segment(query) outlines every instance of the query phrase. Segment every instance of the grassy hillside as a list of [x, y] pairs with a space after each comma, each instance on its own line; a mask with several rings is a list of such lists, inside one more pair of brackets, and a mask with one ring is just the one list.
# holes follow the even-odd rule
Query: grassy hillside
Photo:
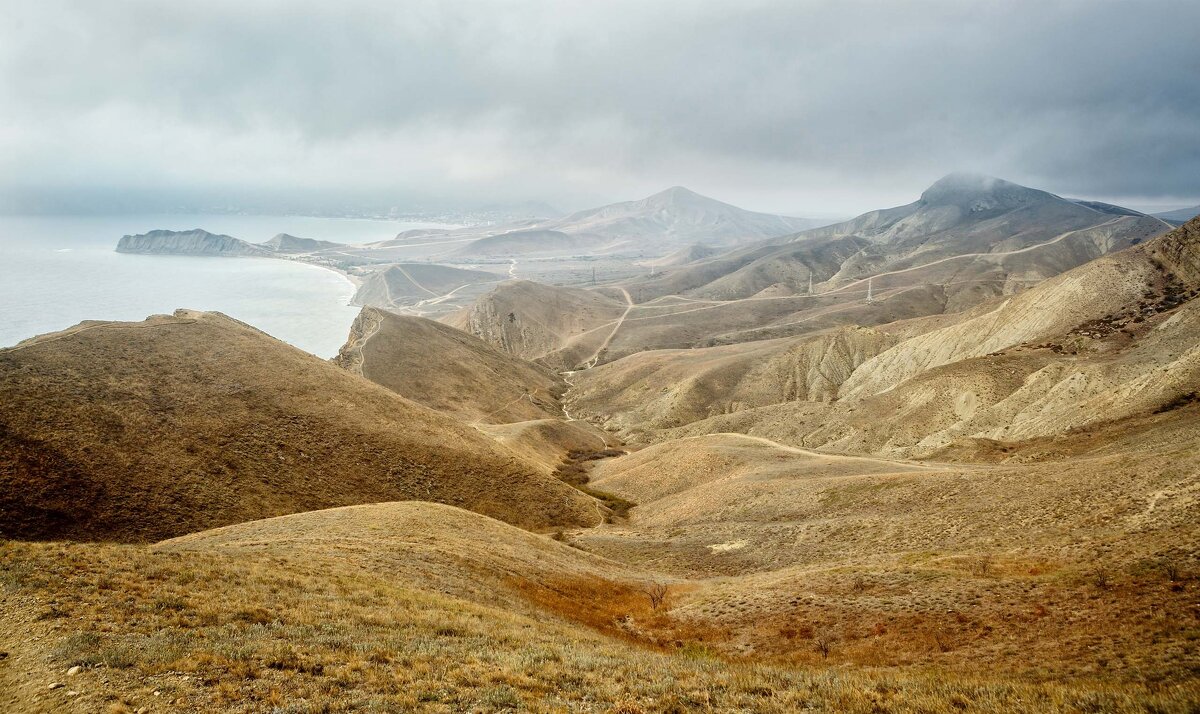
[[415, 498], [455, 504], [530, 528], [593, 523], [599, 518], [593, 500], [531, 468], [475, 430], [220, 314], [181, 311], [138, 323], [88, 323], [0, 351], [0, 532], [9, 537], [120, 540], [151, 540], [257, 518], [349, 504]]
[[411, 400], [471, 423], [502, 423], [560, 416], [562, 412], [556, 398], [567, 388], [562, 379], [549, 370], [493, 348], [474, 336], [440, 323], [420, 318], [397, 315], [373, 308], [364, 308], [352, 326], [350, 339], [337, 358], [337, 363]]
[[389, 308], [412, 305], [442, 297], [464, 286], [498, 282], [503, 279], [500, 275], [484, 271], [465, 269], [425, 263], [400, 263], [372, 272], [360, 285], [353, 299], [353, 304]]
[[[442, 583], [419, 587], [383, 568], [390, 545], [433, 553], [445, 550], [432, 536], [452, 536], [458, 517], [440, 529], [438, 511], [428, 512], [430, 528], [412, 533], [427, 539], [414, 546], [377, 537], [402, 520], [421, 517], [424, 506], [386, 505], [327, 514], [293, 517], [155, 546], [8, 542], [0, 544], [0, 649], [0, 703], [7, 711], [208, 712], [395, 710], [433, 712], [609, 712], [636, 713], [689, 711], [986, 712], [1188, 712], [1198, 694], [1194, 683], [1016, 682], [986, 672], [970, 675], [824, 667], [810, 642], [795, 642], [796, 652], [818, 663], [761, 662], [718, 654], [672, 616], [655, 610], [647, 598], [602, 579], [566, 582], [542, 572], [517, 569], [508, 580], [487, 576], [480, 584], [507, 583], [530, 604], [503, 607], [436, 591]], [[528, 547], [574, 563], [604, 563], [549, 541]], [[620, 625], [621, 631], [607, 637], [580, 623], [597, 617]], [[461, 569], [453, 557], [437, 556], [426, 572]], [[539, 602], [555, 605], [532, 616], [527, 608]], [[319, 524], [335, 518], [334, 532], [323, 536]], [[473, 539], [468, 530], [449, 545]], [[669, 639], [650, 639], [671, 627]]]
[[466, 311], [447, 318], [445, 322], [477, 336], [495, 347], [527, 360], [540, 360], [556, 369], [573, 367], [600, 346], [626, 308], [620, 301], [597, 291], [549, 286], [527, 281], [510, 281], [494, 289]]

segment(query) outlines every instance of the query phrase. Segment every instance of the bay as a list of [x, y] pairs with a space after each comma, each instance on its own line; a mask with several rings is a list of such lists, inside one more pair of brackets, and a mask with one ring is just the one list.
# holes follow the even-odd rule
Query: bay
[[158, 229], [184, 230], [199, 228], [259, 243], [283, 231], [301, 237], [349, 243], [361, 243], [390, 238], [400, 231], [420, 227], [441, 227], [436, 224], [389, 221], [278, 216], [178, 215], [60, 216], [0, 216], [0, 347], [10, 346], [30, 337], [64, 329], [85, 320], [141, 320], [152, 314], [168, 314], [179, 308], [220, 311], [324, 359], [337, 354], [359, 309], [349, 304], [356, 288], [347, 277], [321, 267], [279, 259], [136, 255], [116, 253], [114, 249], [122, 235]]

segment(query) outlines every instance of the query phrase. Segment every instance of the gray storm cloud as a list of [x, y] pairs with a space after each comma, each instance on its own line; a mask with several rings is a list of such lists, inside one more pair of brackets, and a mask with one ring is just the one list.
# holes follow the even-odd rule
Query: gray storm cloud
[[102, 188], [115, 192], [235, 197], [245, 191], [316, 197], [358, 193], [386, 200], [438, 197], [463, 203], [545, 198], [568, 206], [635, 196], [681, 183], [756, 209], [846, 212], [910, 200], [925, 184], [954, 169], [977, 170], [1072, 195], [1106, 198], [1200, 198], [1200, 66], [1200, 2], [1154, 2], [509, 2], [27, 2], [0, 0], [0, 189], [16, 197]]

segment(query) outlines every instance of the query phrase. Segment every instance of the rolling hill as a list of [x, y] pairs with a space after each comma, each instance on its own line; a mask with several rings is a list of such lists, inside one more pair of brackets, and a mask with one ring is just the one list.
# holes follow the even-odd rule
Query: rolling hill
[[340, 365], [406, 398], [470, 423], [504, 423], [556, 417], [563, 414], [556, 398], [567, 388], [562, 379], [549, 370], [495, 349], [476, 337], [444, 324], [421, 318], [398, 315], [367, 307], [362, 310], [352, 327], [350, 338], [335, 361]]
[[[863, 588], [855, 591], [844, 573], [826, 570], [758, 576], [755, 600], [791, 611], [790, 657], [763, 662], [744, 651], [733, 662], [712, 653], [723, 632], [695, 624], [706, 612], [758, 616], [763, 630], [783, 619], [758, 607], [740, 611], [737, 595], [718, 582], [702, 601], [679, 589], [656, 611], [637, 588], [643, 572], [460, 510], [434, 504], [386, 503], [299, 514], [199, 533], [152, 546], [62, 543], [8, 543], [0, 554], [5, 599], [0, 607], [0, 704], [8, 711], [170, 710], [188, 712], [267, 710], [302, 700], [338, 708], [426, 711], [664, 711], [699, 707], [716, 712], [824, 710], [866, 714], [880, 709], [880, 698], [916, 710], [1002, 712], [1078, 711], [1084, 706], [1121, 714], [1153, 710], [1183, 714], [1196, 693], [1194, 682], [1172, 680], [1097, 682], [1091, 679], [1032, 681], [894, 668], [835, 666], [876, 647], [933, 658], [986, 657], [993, 642], [1027, 652], [1027, 643], [1008, 634], [1030, 617], [1011, 593], [1030, 591], [1055, 613], [1064, 607], [1084, 626], [1111, 626], [1096, 614], [1106, 596], [1067, 600], [1060, 565], [1037, 561], [1050, 574], [1017, 576], [1029, 564], [1010, 554], [985, 577], [973, 576], [964, 561], [920, 561], [896, 572], [869, 570]], [[975, 609], [948, 615], [940, 641], [905, 606], [936, 609], [955, 586], [1000, 598], [991, 635], [982, 635], [994, 620]], [[1170, 646], [1160, 619], [1136, 628], [1107, 628], [1101, 656], [1141, 652], [1133, 662], [1142, 668]], [[813, 614], [819, 605], [875, 635], [833, 640], [823, 660], [806, 627], [825, 627]], [[1149, 582], [1139, 582], [1164, 616], [1176, 616], [1179, 597]], [[1086, 639], [1061, 650], [1084, 666], [1097, 660]], [[801, 580], [811, 587], [793, 607], [784, 594]], [[1040, 630], [1052, 631], [1058, 618], [1039, 614]], [[1127, 659], [1112, 657], [1118, 677]]]
[[353, 304], [386, 308], [403, 307], [428, 302], [451, 295], [457, 290], [470, 285], [498, 282], [504, 277], [491, 272], [424, 263], [398, 263], [371, 273], [359, 286], [352, 300]]
[[0, 531], [5, 537], [132, 541], [151, 540], [248, 520], [336, 506], [391, 500], [420, 499], [455, 504], [528, 528], [596, 523], [602, 511], [592, 499], [527, 465], [478, 431], [219, 314], [179, 311], [173, 316], [155, 316], [142, 323], [92, 322], [0, 350]]
[[966, 439], [1000, 440], [1042, 438], [1190, 403], [1188, 395], [1200, 390], [1200, 300], [1200, 221], [1194, 221], [1157, 239], [1091, 262], [1043, 282], [1025, 292], [954, 315], [886, 326], [875, 331], [850, 328], [810, 337], [686, 351], [644, 352], [576, 375], [570, 410], [598, 417], [608, 427], [656, 440], [731, 430], [764, 436], [792, 445], [855, 453], [927, 456]]
[[480, 298], [469, 308], [446, 318], [445, 322], [477, 336], [492, 346], [527, 360], [538, 360], [555, 369], [569, 369], [590, 356], [600, 347], [611, 328], [625, 311], [626, 305], [600, 291], [554, 286], [520, 280], [506, 282]]
[[842, 384], [863, 363], [899, 341], [887, 333], [867, 328], [845, 327], [808, 337], [768, 340], [718, 347], [684, 350], [650, 350], [634, 354], [577, 374], [569, 408], [583, 414], [622, 415], [617, 423], [634, 430], [634, 435], [648, 429], [675, 427], [712, 416], [789, 401], [825, 402], [835, 399]]
[[645, 261], [640, 264], [655, 268], [663, 268], [684, 265], [708, 258], [720, 252], [719, 249], [701, 243], [697, 243], [680, 249], [663, 257]]
[[164, 553], [197, 552], [216, 553], [239, 558], [283, 559], [293, 565], [337, 570], [352, 561], [359, 568], [388, 573], [395, 584], [451, 595], [480, 603], [503, 605], [529, 611], [528, 605], [521, 602], [519, 581], [547, 582], [594, 578], [612, 581], [645, 581], [649, 575], [473, 512], [441, 504], [412, 501], [351, 506], [302, 513], [246, 522], [177, 537], [153, 545], [155, 551]]

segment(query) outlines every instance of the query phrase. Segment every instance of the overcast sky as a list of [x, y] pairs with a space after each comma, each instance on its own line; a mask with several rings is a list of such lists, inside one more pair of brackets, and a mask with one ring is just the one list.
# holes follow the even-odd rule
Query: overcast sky
[[266, 196], [317, 202], [358, 198], [401, 206], [436, 200], [462, 205], [542, 199], [566, 209], [638, 197], [677, 184], [753, 209], [800, 214], [846, 214], [911, 201], [933, 180], [953, 170], [978, 171], [1072, 196], [1174, 206], [1200, 201], [1200, 1], [1179, 1], [821, 2], [806, 1], [464, 2], [457, 0], [358, 2], [0, 0], [0, 196], [9, 207], [47, 197], [116, 196], [126, 208], [158, 198], [231, 201]]

